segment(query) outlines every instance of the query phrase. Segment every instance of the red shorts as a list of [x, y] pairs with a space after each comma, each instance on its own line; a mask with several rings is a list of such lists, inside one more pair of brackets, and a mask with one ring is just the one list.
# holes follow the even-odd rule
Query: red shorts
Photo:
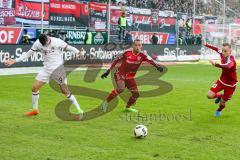
[[125, 82], [125, 86], [130, 90], [137, 90], [137, 84], [135, 78], [126, 78], [126, 76], [122, 74], [116, 73], [114, 74], [115, 80], [117, 83], [118, 81], [123, 80]]
[[215, 93], [217, 93], [223, 90], [224, 92], [222, 99], [225, 101], [230, 100], [236, 88], [236, 86], [233, 87], [227, 86], [223, 84], [218, 80], [219, 81], [215, 81], [217, 82], [212, 86], [210, 90]]

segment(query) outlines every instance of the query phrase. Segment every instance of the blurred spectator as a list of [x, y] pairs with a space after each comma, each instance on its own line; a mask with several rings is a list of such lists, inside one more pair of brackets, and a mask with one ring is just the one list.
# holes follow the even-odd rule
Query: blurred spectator
[[200, 34], [201, 35], [196, 35], [196, 45], [201, 45], [202, 43], [202, 35]]
[[133, 39], [132, 36], [129, 31], [126, 32], [125, 41], [126, 43], [131, 44], [133, 43]]
[[28, 33], [27, 29], [24, 29], [24, 34], [22, 35], [21, 42], [23, 44], [30, 44], [30, 38], [31, 38], [29, 34]]
[[124, 12], [123, 11], [121, 18], [120, 16], [118, 22], [120, 30], [119, 35], [119, 40], [123, 40], [127, 26], [127, 20]]
[[67, 42], [68, 41], [67, 36], [67, 32], [63, 30], [60, 30], [58, 33], [58, 38], [59, 38], [64, 41]]
[[191, 31], [192, 25], [192, 19], [190, 18], [188, 19], [187, 19], [186, 23], [185, 27], [186, 25], [186, 31], [189, 32]]
[[179, 45], [183, 45], [183, 38], [182, 34], [179, 34], [178, 43]]
[[178, 21], [179, 31], [180, 33], [185, 32], [185, 20], [183, 18]]
[[92, 44], [92, 34], [89, 30], [88, 28], [86, 31], [84, 42], [86, 44]]
[[154, 33], [150, 40], [150, 41], [153, 45], [157, 45], [158, 43], [158, 36], [157, 38], [156, 33]]
[[128, 20], [128, 21], [127, 25], [128, 23], [127, 27], [128, 25], [128, 29], [129, 27], [132, 31], [134, 27], [134, 19], [132, 14], [130, 14]]

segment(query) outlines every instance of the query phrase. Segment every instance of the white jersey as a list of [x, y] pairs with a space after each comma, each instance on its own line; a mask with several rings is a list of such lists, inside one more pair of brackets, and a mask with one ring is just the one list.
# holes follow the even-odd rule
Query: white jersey
[[63, 49], [65, 49], [68, 45], [67, 43], [62, 40], [58, 38], [53, 37], [49, 37], [50, 39], [50, 44], [47, 46], [43, 46], [38, 39], [33, 45], [31, 49], [31, 50], [36, 51], [38, 51], [42, 53], [43, 59], [44, 63], [43, 61], [44, 68], [52, 70], [55, 69], [64, 63], [63, 56], [62, 51], [63, 53]]

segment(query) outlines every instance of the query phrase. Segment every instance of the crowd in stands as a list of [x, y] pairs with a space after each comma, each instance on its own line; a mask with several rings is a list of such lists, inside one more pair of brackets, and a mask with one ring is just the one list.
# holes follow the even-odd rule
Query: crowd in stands
[[163, 10], [170, 10], [176, 12], [192, 12], [192, 10], [193, 6], [192, 1], [180, 0], [146, 0], [128, 0], [127, 5], [129, 6], [133, 6], [143, 8], [147, 8]]
[[[193, 0], [113, 0], [114, 3], [118, 4], [120, 3], [124, 5], [136, 7], [141, 8], [146, 8], [164, 10], [170, 10], [175, 12], [182, 12], [187, 13], [192, 16], [193, 10]], [[223, 1], [221, 0], [196, 0], [196, 15], [213, 15], [215, 16], [219, 15], [223, 15]], [[240, 0], [227, 0], [226, 3], [226, 15], [229, 16], [239, 16], [240, 14], [240, 9], [239, 11], [240, 5]], [[93, 0], [96, 1], [106, 2], [106, 0]]]
[[[196, 14], [201, 15], [212, 15], [216, 16], [219, 15], [223, 15], [224, 12], [223, 1], [219, 0], [196, 0]], [[229, 17], [234, 17], [239, 16], [240, 12], [239, 13], [240, 4], [240, 0], [226, 0], [226, 16]]]

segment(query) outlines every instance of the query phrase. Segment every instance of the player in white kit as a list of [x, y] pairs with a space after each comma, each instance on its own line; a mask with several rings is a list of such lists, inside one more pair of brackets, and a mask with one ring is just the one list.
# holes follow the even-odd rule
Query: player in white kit
[[41, 87], [51, 79], [55, 80], [59, 85], [63, 94], [71, 101], [76, 108], [78, 112], [79, 117], [78, 118], [83, 114], [83, 111], [75, 98], [68, 89], [66, 75], [63, 64], [64, 62], [62, 52], [64, 50], [73, 51], [76, 55], [80, 54], [79, 50], [69, 45], [65, 42], [62, 40], [58, 38], [50, 37], [44, 34], [41, 34], [38, 39], [33, 45], [29, 51], [23, 54], [18, 58], [14, 60], [15, 59], [9, 59], [5, 61], [5, 65], [10, 66], [16, 63], [24, 60], [30, 57], [33, 53], [38, 51], [42, 53], [43, 59], [43, 68], [41, 69], [36, 77], [36, 80], [32, 87], [32, 101], [33, 111], [29, 112], [26, 113], [26, 115], [30, 116], [39, 114], [38, 102], [39, 98], [39, 91]]

